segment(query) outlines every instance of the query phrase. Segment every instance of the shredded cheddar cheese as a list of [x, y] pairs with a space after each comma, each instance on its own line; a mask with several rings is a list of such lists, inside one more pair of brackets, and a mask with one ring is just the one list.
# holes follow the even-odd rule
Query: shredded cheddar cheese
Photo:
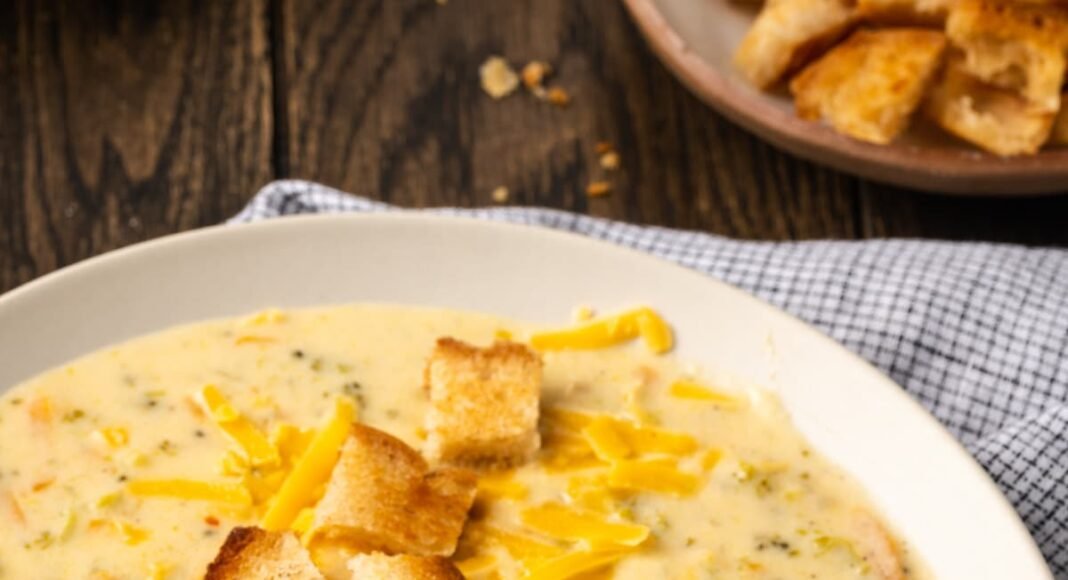
[[315, 515], [315, 510], [311, 508], [302, 508], [292, 523], [290, 529], [298, 534], [298, 536], [303, 536], [312, 526]]
[[645, 491], [682, 496], [690, 495], [696, 491], [700, 482], [696, 476], [679, 470], [676, 461], [671, 459], [656, 459], [652, 460], [624, 461], [613, 464], [609, 472], [608, 481], [610, 487], [634, 491]]
[[512, 473], [506, 472], [505, 473], [489, 474], [479, 477], [478, 482], [478, 496], [485, 497], [496, 499], [523, 500], [528, 496], [529, 491], [526, 485], [514, 479]]
[[707, 402], [726, 407], [738, 407], [741, 401], [734, 396], [705, 386], [691, 380], [678, 380], [670, 386], [670, 393], [673, 397], [683, 399]]
[[701, 468], [707, 473], [714, 469], [722, 459], [723, 455], [722, 451], [715, 449], [708, 449], [701, 457]]
[[602, 416], [595, 419], [582, 430], [583, 435], [599, 459], [607, 461], [614, 461], [626, 459], [633, 454], [633, 449], [617, 427], [617, 422], [606, 416]]
[[625, 490], [618, 490], [609, 488], [607, 480], [607, 472], [603, 470], [598, 470], [591, 474], [583, 474], [570, 478], [567, 483], [566, 494], [573, 504], [581, 508], [602, 513], [607, 513], [618, 510], [621, 501], [631, 494]]
[[466, 578], [474, 575], [487, 573], [495, 569], [498, 564], [497, 559], [491, 555], [478, 555], [455, 562], [455, 565]]
[[302, 429], [294, 425], [286, 423], [279, 423], [272, 431], [270, 437], [270, 443], [276, 450], [284, 465], [291, 465], [295, 463], [308, 447], [315, 435], [315, 431], [311, 429]]
[[694, 452], [698, 446], [696, 441], [691, 435], [637, 425], [627, 421], [603, 415], [595, 418], [583, 429], [582, 434], [600, 459], [611, 462], [625, 460], [635, 456], [650, 454], [657, 455], [686, 456]]
[[610, 550], [577, 551], [549, 560], [531, 570], [526, 577], [529, 580], [565, 580], [612, 564], [627, 555], [633, 553], [633, 549], [608, 549]]
[[529, 342], [534, 349], [542, 351], [571, 350], [594, 350], [619, 345], [641, 337], [650, 351], [657, 354], [665, 353], [673, 348], [673, 334], [666, 322], [652, 309], [644, 307], [584, 323], [572, 328], [534, 333]]
[[538, 460], [541, 465], [548, 473], [555, 473], [585, 469], [599, 466], [603, 464], [594, 451], [584, 439], [578, 437], [554, 436], [543, 443], [543, 452]]
[[318, 431], [305, 452], [298, 461], [283, 483], [280, 490], [272, 500], [268, 509], [261, 522], [262, 527], [270, 531], [281, 531], [289, 528], [301, 509], [307, 506], [329, 476], [338, 459], [341, 446], [349, 436], [351, 425], [356, 418], [356, 410], [354, 404], [345, 398], [337, 398], [332, 414], [322, 428]]
[[238, 445], [248, 461], [255, 466], [273, 466], [278, 464], [280, 460], [278, 452], [268, 441], [266, 437], [252, 422], [236, 410], [215, 386], [210, 384], [203, 387], [199, 393], [199, 401], [203, 406], [209, 417], [213, 419], [218, 426], [234, 443]]
[[630, 523], [609, 521], [599, 514], [572, 509], [556, 503], [547, 503], [542, 505], [522, 510], [520, 517], [522, 522], [527, 528], [555, 539], [584, 542], [593, 546], [607, 544], [629, 546], [637, 546], [648, 538], [650, 531], [646, 526]]
[[674, 345], [673, 333], [669, 325], [654, 311], [648, 308], [641, 308], [634, 313], [640, 334], [648, 349], [655, 354], [662, 354], [671, 350]]
[[268, 345], [276, 342], [276, 339], [269, 337], [253, 335], [243, 335], [238, 337], [234, 340], [235, 345]]
[[127, 430], [122, 427], [107, 427], [95, 430], [90, 434], [90, 438], [100, 446], [111, 449], [117, 449], [125, 445], [129, 442], [129, 435]]
[[580, 432], [591, 422], [597, 417], [597, 415], [558, 407], [553, 407], [543, 410], [542, 417], [554, 430], [560, 430], [571, 431], [576, 433]]
[[288, 317], [286, 313], [276, 308], [270, 308], [254, 313], [241, 321], [241, 325], [246, 326], [261, 326], [271, 324], [279, 324], [287, 321]]
[[509, 531], [481, 522], [467, 522], [461, 543], [479, 547], [490, 546], [498, 546], [504, 549], [510, 557], [520, 562], [531, 564], [540, 562], [557, 557], [565, 553], [563, 548], [529, 536]]
[[143, 497], [163, 497], [177, 499], [199, 500], [247, 506], [252, 504], [252, 498], [248, 490], [244, 485], [229, 483], [218, 483], [179, 479], [166, 479], [164, 480], [137, 480], [127, 483], [127, 489], [132, 495]]

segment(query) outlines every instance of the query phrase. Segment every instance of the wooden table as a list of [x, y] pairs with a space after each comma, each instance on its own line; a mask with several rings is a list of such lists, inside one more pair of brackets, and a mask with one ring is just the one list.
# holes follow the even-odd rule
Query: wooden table
[[[66, 1], [14, 0], [0, 5], [0, 292], [77, 260], [136, 241], [216, 223], [236, 212], [260, 186], [277, 177], [307, 178], [405, 206], [490, 204], [493, 189], [507, 186], [511, 203], [543, 205], [638, 222], [691, 228], [752, 239], [852, 238], [914, 236], [1056, 244], [1068, 243], [1068, 198], [1000, 200], [938, 197], [859, 180], [785, 155], [731, 124], [687, 93], [652, 56], [617, 0], [401, 0]], [[519, 63], [541, 58], [557, 69], [555, 81], [572, 95], [571, 106], [561, 109], [521, 94], [494, 102], [479, 89], [478, 66], [493, 53]], [[621, 156], [621, 168], [611, 173], [599, 167], [596, 142], [613, 142]], [[583, 193], [589, 182], [605, 178], [614, 185], [611, 195], [591, 200]]]

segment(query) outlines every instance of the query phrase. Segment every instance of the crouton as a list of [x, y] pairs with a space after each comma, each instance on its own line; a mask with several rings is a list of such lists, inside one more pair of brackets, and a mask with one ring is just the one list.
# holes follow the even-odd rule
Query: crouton
[[351, 435], [342, 450], [305, 540], [317, 564], [328, 558], [336, 561], [338, 552], [350, 557], [356, 553], [379, 551], [389, 554], [404, 553], [423, 556], [448, 556], [453, 553], [475, 495], [477, 479], [474, 473], [460, 468], [447, 467], [431, 470], [419, 453], [391, 435], [366, 426], [354, 425]]
[[940, 66], [946, 43], [944, 35], [936, 30], [912, 29], [860, 30], [801, 72], [790, 84], [798, 115], [806, 119], [825, 119], [837, 130], [857, 139], [879, 144], [889, 143], [904, 130]]
[[538, 355], [522, 344], [499, 342], [488, 348], [480, 349], [450, 338], [442, 338], [438, 342], [425, 368], [425, 383], [431, 403], [426, 419], [426, 454], [431, 460], [461, 464], [515, 464], [529, 459], [540, 446], [540, 437], [537, 429], [542, 372], [542, 363]]
[[1055, 122], [1049, 142], [1056, 145], [1068, 145], [1068, 91], [1062, 95], [1061, 102], [1061, 108]]
[[875, 578], [879, 580], [905, 580], [908, 575], [908, 569], [902, 556], [900, 547], [891, 535], [876, 518], [866, 511], [858, 510], [852, 516], [852, 536], [853, 544], [873, 573]]
[[1043, 110], [1054, 112], [1058, 110], [1068, 47], [1068, 5], [1047, 5], [1006, 0], [959, 0], [951, 11], [947, 22], [946, 31], [951, 41], [963, 50], [966, 57], [963, 67], [965, 71], [978, 79], [998, 87], [1015, 91]]
[[272, 532], [252, 527], [237, 527], [230, 532], [214, 560], [208, 567], [204, 580], [322, 580], [323, 576], [318, 570], [296, 536], [289, 532]]
[[925, 25], [942, 27], [955, 0], [858, 0], [857, 9], [860, 19], [864, 21], [882, 25]]
[[1003, 156], [1035, 153], [1050, 135], [1054, 114], [1036, 107], [1016, 93], [986, 84], [970, 76], [964, 69], [964, 58], [955, 53], [948, 58], [941, 80], [936, 82], [924, 106], [926, 114], [937, 124], [947, 131], [988, 151]]
[[463, 576], [460, 572], [448, 559], [441, 557], [424, 557], [405, 555], [398, 555], [392, 556], [380, 553], [356, 555], [348, 563], [348, 567], [352, 574], [352, 578], [363, 580], [463, 580]]
[[851, 1], [846, 0], [776, 0], [765, 5], [744, 38], [734, 57], [735, 66], [749, 82], [761, 89], [769, 88], [791, 73], [797, 70], [845, 35], [856, 21], [856, 13]]

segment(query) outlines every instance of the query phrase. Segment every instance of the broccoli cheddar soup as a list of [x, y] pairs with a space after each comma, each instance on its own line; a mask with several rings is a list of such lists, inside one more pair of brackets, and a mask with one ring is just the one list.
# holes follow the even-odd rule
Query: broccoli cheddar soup
[[546, 329], [477, 314], [402, 307], [361, 305], [292, 311], [266, 311], [243, 318], [182, 326], [100, 351], [15, 386], [0, 398], [0, 579], [245, 578], [561, 578], [928, 579], [903, 539], [895, 536], [853, 481], [825, 459], [794, 430], [774, 395], [758, 389], [731, 390], [672, 358], [671, 328], [652, 310], [641, 308], [601, 318], [586, 316], [560, 329]]

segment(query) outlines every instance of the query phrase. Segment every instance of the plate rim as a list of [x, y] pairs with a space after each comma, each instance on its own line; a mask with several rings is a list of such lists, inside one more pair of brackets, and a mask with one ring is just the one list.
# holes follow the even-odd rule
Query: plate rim
[[[840, 134], [824, 124], [803, 120], [763, 99], [755, 99], [739, 90], [716, 68], [688, 49], [686, 42], [668, 22], [654, 0], [622, 0], [629, 14], [660, 61], [697, 97], [739, 125], [763, 139], [797, 156], [854, 175], [932, 193], [1013, 197], [1068, 194], [1068, 147], [1040, 151], [1037, 155], [1003, 158], [979, 151], [910, 145], [876, 145], [855, 140]], [[938, 164], [931, 164], [932, 155], [937, 156]]]
[[747, 303], [794, 334], [819, 343], [818, 348], [833, 352], [836, 358], [852, 366], [865, 375], [871, 387], [880, 389], [883, 394], [910, 408], [913, 415], [939, 436], [943, 443], [951, 446], [956, 456], [967, 464], [971, 482], [991, 498], [990, 509], [997, 508], [1014, 529], [1005, 531], [1027, 546], [1026, 553], [1040, 569], [1046, 571], [1045, 579], [1054, 580], [1047, 561], [1019, 514], [983, 467], [945, 427], [914, 398], [876, 367], [820, 330], [788, 312], [720, 279], [639, 250], [577, 233], [535, 224], [488, 220], [472, 216], [406, 211], [379, 213], [347, 213], [282, 216], [257, 222], [238, 224], [221, 224], [167, 235], [100, 254], [49, 273], [0, 295], [0, 324], [8, 312], [17, 311], [21, 302], [53, 286], [77, 283], [80, 275], [102, 269], [121, 267], [124, 261], [150, 258], [154, 253], [187, 249], [202, 244], [225, 242], [225, 238], [247, 236], [262, 232], [291, 228], [296, 232], [330, 222], [340, 226], [391, 222], [399, 227], [408, 224], [481, 229], [537, 238], [551, 237], [563, 243], [584, 247], [584, 251], [615, 255], [622, 259], [641, 262], [643, 268], [667, 268], [697, 284], [715, 288], [718, 292]]

